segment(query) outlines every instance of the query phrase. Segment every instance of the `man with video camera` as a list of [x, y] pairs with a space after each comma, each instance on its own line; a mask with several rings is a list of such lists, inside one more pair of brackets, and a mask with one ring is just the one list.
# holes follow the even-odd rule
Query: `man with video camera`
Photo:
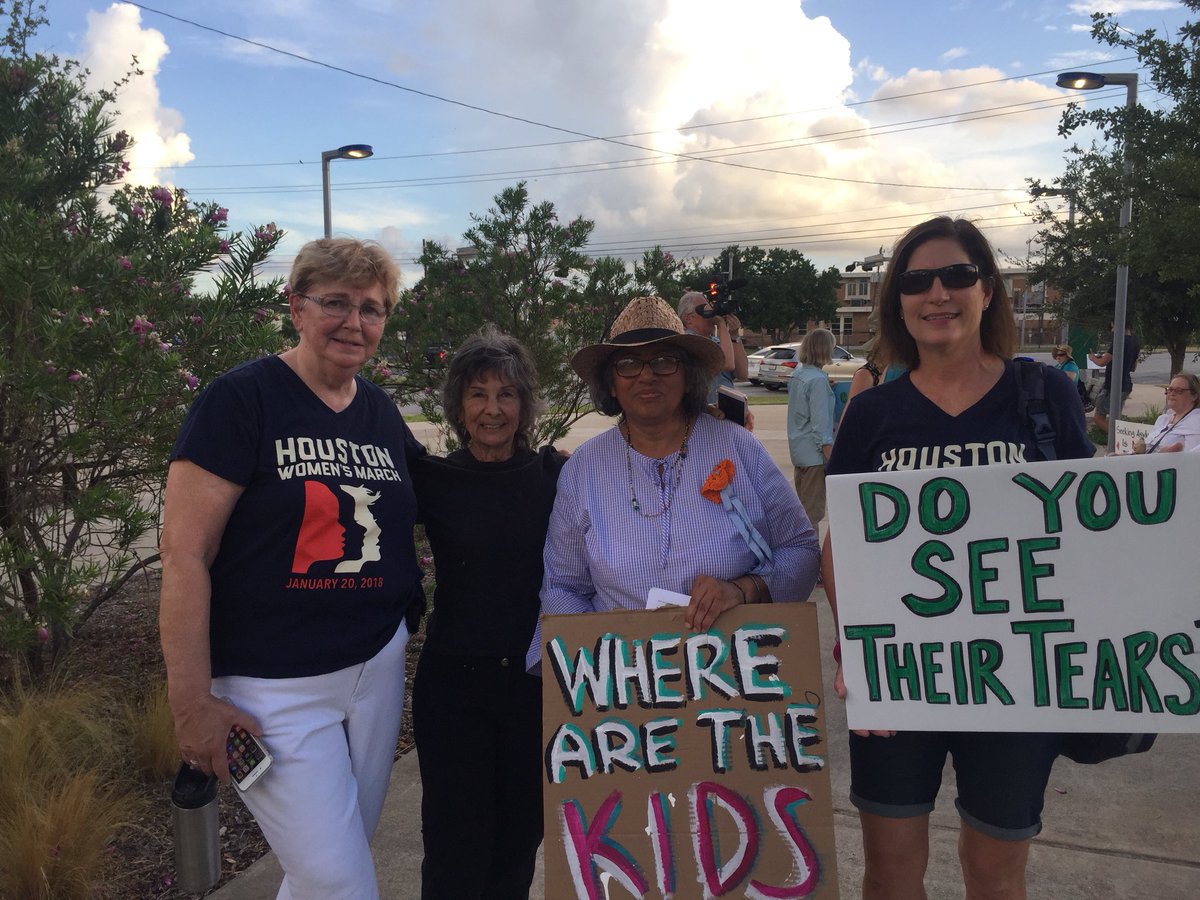
[[711, 384], [708, 402], [711, 406], [716, 403], [717, 390], [722, 384], [733, 389], [735, 380], [745, 381], [748, 376], [748, 361], [741, 337], [742, 326], [739, 319], [730, 311], [720, 309], [721, 304], [711, 304], [708, 296], [698, 291], [689, 291], [682, 296], [678, 305], [678, 313], [687, 332], [705, 337], [720, 346], [725, 360], [723, 367]]

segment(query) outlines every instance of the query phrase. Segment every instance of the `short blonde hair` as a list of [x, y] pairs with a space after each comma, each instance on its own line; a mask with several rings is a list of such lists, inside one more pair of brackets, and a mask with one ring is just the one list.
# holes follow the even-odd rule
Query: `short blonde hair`
[[798, 358], [801, 363], [819, 368], [829, 365], [832, 361], [835, 339], [831, 332], [826, 329], [815, 329], [807, 334], [803, 340], [798, 352]]
[[340, 237], [319, 239], [307, 243], [296, 256], [289, 279], [289, 290], [305, 294], [313, 285], [323, 281], [340, 282], [349, 286], [362, 288], [377, 283], [384, 289], [386, 309], [390, 312], [397, 300], [399, 269], [385, 249], [376, 242]]

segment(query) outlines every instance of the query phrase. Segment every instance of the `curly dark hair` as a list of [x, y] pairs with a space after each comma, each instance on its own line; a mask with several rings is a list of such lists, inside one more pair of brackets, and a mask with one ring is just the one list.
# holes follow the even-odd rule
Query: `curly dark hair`
[[[705, 411], [713, 377], [685, 351], [680, 350], [684, 377], [684, 394], [682, 400], [682, 408], [686, 417], [692, 418]], [[596, 411], [607, 416], [619, 416], [623, 411], [612, 391], [614, 375], [612, 365], [617, 358], [626, 354], [625, 350], [615, 349], [598, 372], [599, 377], [589, 381], [590, 396]]]
[[494, 374], [516, 387], [521, 409], [514, 441], [516, 450], [532, 450], [530, 442], [539, 407], [537, 397], [538, 383], [536, 366], [530, 353], [517, 339], [488, 326], [466, 340], [454, 354], [443, 387], [443, 411], [461, 446], [470, 444], [470, 435], [466, 428], [463, 412], [463, 398], [467, 386], [489, 374]]
[[947, 238], [959, 244], [979, 269], [982, 281], [992, 289], [992, 300], [983, 312], [980, 329], [981, 344], [985, 350], [1006, 359], [1012, 358], [1016, 348], [1017, 337], [1011, 304], [990, 243], [975, 225], [968, 220], [939, 216], [914, 226], [897, 242], [878, 296], [881, 326], [876, 352], [889, 361], [902, 363], [911, 370], [918, 368], [920, 361], [919, 351], [902, 319], [900, 292], [897, 282], [899, 274], [905, 272], [915, 250], [930, 239]]

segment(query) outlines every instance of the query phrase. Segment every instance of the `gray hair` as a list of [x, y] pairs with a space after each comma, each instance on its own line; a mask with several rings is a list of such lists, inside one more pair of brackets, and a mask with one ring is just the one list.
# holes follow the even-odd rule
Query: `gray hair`
[[682, 295], [677, 306], [677, 310], [680, 320], [694, 311], [697, 307], [708, 303], [708, 298], [704, 293], [697, 291], [689, 291]]
[[835, 346], [835, 340], [833, 335], [828, 329], [815, 329], [807, 334], [803, 339], [798, 352], [798, 359], [803, 364], [822, 368], [832, 362], [833, 351]]
[[536, 366], [530, 353], [518, 340], [488, 326], [466, 340], [453, 356], [443, 389], [443, 409], [445, 416], [461, 445], [466, 446], [470, 441], [463, 414], [463, 398], [467, 387], [489, 374], [494, 374], [510, 383], [516, 388], [520, 405], [517, 429], [514, 438], [515, 450], [531, 450], [530, 441], [539, 406], [537, 399], [538, 382]]
[[[684, 350], [681, 357], [684, 379], [684, 393], [681, 404], [685, 416], [689, 418], [696, 417], [706, 409], [712, 380], [712, 376]], [[612, 391], [613, 380], [615, 376], [612, 363], [626, 352], [618, 349], [611, 354], [597, 373], [597, 377], [588, 381], [591, 400], [596, 411], [607, 416], [617, 416], [622, 414], [623, 410]]]

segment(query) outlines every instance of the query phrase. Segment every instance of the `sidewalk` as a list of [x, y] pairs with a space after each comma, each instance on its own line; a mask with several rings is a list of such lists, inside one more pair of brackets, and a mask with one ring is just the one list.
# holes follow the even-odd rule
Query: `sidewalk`
[[[1043, 834], [1034, 841], [1029, 868], [1030, 897], [1034, 900], [1112, 900], [1136, 896], [1165, 900], [1193, 900], [1200, 895], [1200, 794], [1196, 775], [1200, 735], [1162, 735], [1148, 755], [1085, 767], [1062, 759], [1056, 764], [1046, 796]], [[386, 900], [417, 900], [420, 895], [420, 786], [415, 752], [398, 760], [374, 847], [382, 897]], [[844, 707], [837, 702], [830, 704], [828, 752], [833, 783], [840, 895], [845, 900], [858, 900], [862, 870], [862, 854], [857, 814], [848, 801], [849, 783]], [[926, 882], [930, 900], [949, 900], [963, 896], [956, 851], [959, 821], [954, 806], [953, 771], [947, 766], [948, 775], [932, 819], [930, 863]], [[213, 900], [271, 900], [282, 876], [270, 855], [209, 898]], [[791, 475], [786, 442], [786, 406], [755, 406], [756, 432], [778, 464]], [[811, 598], [818, 604], [826, 684], [831, 686], [834, 672], [828, 649], [833, 643], [833, 624], [822, 590]], [[1137, 384], [1125, 410], [1134, 415], [1162, 402], [1161, 387]], [[562, 446], [572, 447], [612, 425], [611, 420], [592, 415], [582, 420]], [[543, 899], [539, 873], [531, 898]]]

